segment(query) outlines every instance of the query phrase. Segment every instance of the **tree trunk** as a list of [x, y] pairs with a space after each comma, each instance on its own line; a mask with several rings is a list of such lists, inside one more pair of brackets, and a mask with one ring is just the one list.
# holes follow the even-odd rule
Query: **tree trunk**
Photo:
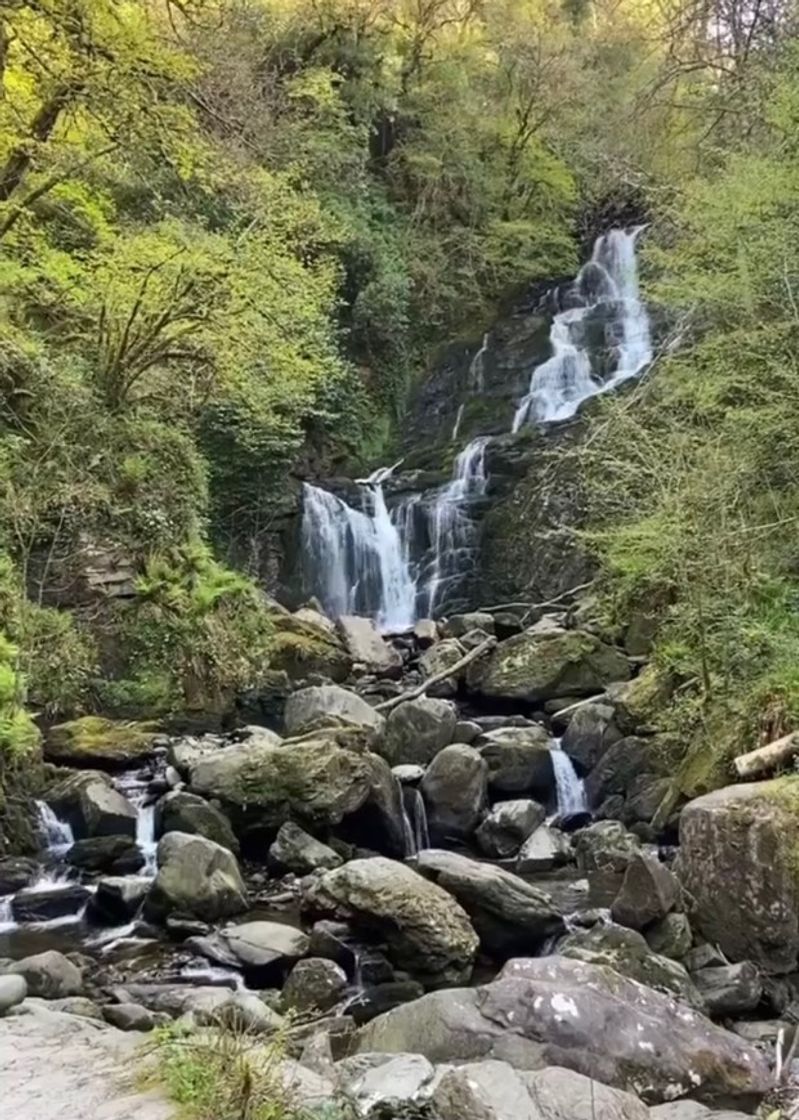
[[772, 772], [784, 764], [792, 760], [799, 751], [799, 733], [791, 733], [762, 747], [735, 758], [733, 763], [737, 776], [744, 779], [757, 777]]

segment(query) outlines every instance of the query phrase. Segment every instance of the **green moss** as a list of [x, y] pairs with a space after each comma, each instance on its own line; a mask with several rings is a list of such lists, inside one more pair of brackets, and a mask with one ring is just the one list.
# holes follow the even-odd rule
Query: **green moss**
[[351, 659], [334, 633], [291, 615], [279, 615], [274, 619], [275, 631], [269, 658], [269, 668], [274, 672], [285, 672], [292, 680], [300, 679], [312, 673], [321, 673], [338, 682], [345, 680], [351, 668]]
[[137, 722], [117, 721], [98, 716], [86, 716], [51, 727], [45, 745], [45, 754], [50, 760], [70, 762], [77, 765], [107, 762], [121, 765], [146, 756], [152, 751], [153, 742], [159, 731], [159, 724], [152, 722]]

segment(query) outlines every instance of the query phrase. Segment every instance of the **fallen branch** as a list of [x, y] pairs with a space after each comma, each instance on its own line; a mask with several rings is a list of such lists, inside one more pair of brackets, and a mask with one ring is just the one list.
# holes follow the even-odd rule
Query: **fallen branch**
[[552, 719], [557, 721], [564, 715], [572, 712], [582, 707], [592, 703], [598, 703], [608, 699], [607, 694], [603, 692], [598, 694], [587, 697], [576, 702], [564, 708], [552, 713]]
[[379, 712], [389, 711], [403, 702], [417, 698], [425, 694], [429, 688], [458, 674], [469, 665], [493, 649], [497, 644], [497, 639], [492, 636], [447, 668], [435, 674], [418, 686], [404, 693], [389, 699], [376, 706], [375, 710]]
[[733, 765], [738, 777], [743, 779], [755, 777], [771, 772], [790, 760], [799, 752], [799, 734], [791, 733], [760, 748], [734, 758]]
[[525, 609], [530, 613], [535, 610], [557, 605], [566, 599], [592, 586], [595, 580], [591, 580], [567, 590], [549, 600], [541, 602], [514, 602], [482, 607], [478, 608], [478, 612], [491, 613], [503, 610]]

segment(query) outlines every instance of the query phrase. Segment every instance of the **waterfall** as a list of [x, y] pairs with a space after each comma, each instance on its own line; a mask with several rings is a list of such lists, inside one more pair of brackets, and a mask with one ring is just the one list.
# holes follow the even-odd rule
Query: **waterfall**
[[558, 814], [560, 818], [586, 812], [588, 811], [587, 800], [583, 780], [579, 778], [567, 753], [562, 749], [560, 740], [555, 740], [550, 753], [556, 785]]
[[[584, 400], [613, 388], [639, 373], [653, 358], [648, 314], [640, 298], [636, 257], [636, 240], [643, 226], [628, 232], [617, 228], [597, 238], [591, 259], [582, 269], [566, 294], [570, 306], [555, 315], [550, 332], [551, 357], [533, 370], [528, 393], [518, 405], [511, 431], [516, 432], [529, 422], [541, 423], [565, 420], [573, 416]], [[613, 369], [599, 374], [592, 366], [590, 328], [603, 317], [606, 321], [604, 339], [613, 356]]]
[[140, 875], [153, 878], [157, 873], [157, 842], [155, 838], [155, 803], [150, 801], [149, 785], [151, 780], [147, 771], [135, 771], [119, 775], [114, 782], [115, 788], [127, 798], [137, 812], [135, 836], [136, 844], [145, 860]]
[[421, 851], [430, 847], [426, 807], [421, 793], [416, 787], [400, 785], [400, 791], [403, 821], [404, 853], [406, 858], [415, 856]]
[[484, 392], [485, 382], [485, 356], [488, 350], [489, 344], [489, 333], [484, 334], [481, 346], [475, 355], [470, 365], [468, 380], [470, 389], [479, 393]]
[[14, 930], [18, 926], [14, 918], [12, 908], [12, 895], [0, 897], [0, 934]]
[[454, 443], [458, 438], [465, 408], [464, 403], [461, 403], [458, 408], [450, 439]]
[[61, 857], [74, 844], [74, 836], [71, 826], [66, 822], [59, 819], [49, 805], [42, 801], [35, 801], [40, 831], [48, 853], [54, 857]]

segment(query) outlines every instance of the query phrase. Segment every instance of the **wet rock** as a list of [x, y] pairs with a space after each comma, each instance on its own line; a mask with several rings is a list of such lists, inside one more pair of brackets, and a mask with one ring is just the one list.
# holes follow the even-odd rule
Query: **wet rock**
[[[465, 651], [461, 644], [453, 639], [448, 639], [439, 642], [424, 652], [419, 661], [419, 666], [423, 679], [427, 680], [441, 672], [452, 667], [463, 658]], [[459, 681], [463, 678], [461, 673], [455, 676], [447, 678], [432, 686], [427, 692], [428, 696], [436, 698], [448, 698], [457, 695]]]
[[763, 981], [758, 969], [751, 962], [742, 962], [737, 964], [703, 969], [692, 973], [692, 979], [704, 1000], [711, 1015], [737, 1015], [752, 1011], [758, 1006], [763, 994]]
[[46, 796], [47, 802], [61, 818], [69, 821], [77, 836], [82, 837], [117, 835], [135, 836], [137, 814], [135, 809], [123, 795], [114, 789], [108, 776], [97, 771], [71, 775], [50, 789]]
[[84, 887], [77, 884], [70, 884], [42, 890], [24, 890], [17, 893], [13, 898], [11, 903], [13, 916], [18, 923], [30, 923], [45, 922], [79, 913], [90, 897], [90, 892]]
[[613, 920], [632, 929], [641, 930], [665, 917], [681, 901], [678, 880], [656, 857], [645, 853], [639, 853], [633, 856], [626, 869], [620, 890], [611, 906]]
[[137, 1031], [146, 1032], [170, 1022], [172, 1017], [165, 1013], [154, 1012], [140, 1005], [131, 1003], [110, 1004], [103, 1008], [103, 1017], [107, 1022], [123, 1031]]
[[796, 840], [799, 806], [794, 777], [744, 784], [721, 788], [687, 804], [680, 815], [680, 853], [677, 871], [692, 902], [690, 914], [692, 925], [710, 942], [716, 945], [733, 961], [749, 960], [774, 972], [793, 970], [799, 951], [799, 888]]
[[0, 1016], [4, 1015], [9, 1010], [23, 1001], [28, 993], [27, 981], [23, 975], [0, 975]]
[[575, 842], [575, 850], [578, 867], [587, 877], [589, 885], [589, 906], [609, 909], [620, 890], [627, 868], [641, 849], [639, 840], [616, 821], [603, 821], [590, 826], [579, 833]]
[[0, 860], [0, 896], [12, 894], [24, 888], [37, 877], [39, 866], [34, 860], [23, 857], [8, 857]]
[[285, 968], [308, 952], [309, 938], [302, 931], [286, 924], [269, 921], [252, 921], [224, 928], [220, 935], [228, 951], [240, 966], [246, 969], [264, 971], [277, 964]]
[[682, 960], [692, 947], [692, 933], [687, 916], [682, 913], [670, 913], [666, 917], [655, 923], [646, 930], [644, 935], [650, 947], [654, 952], [676, 960]]
[[318, 869], [332, 869], [342, 864], [342, 858], [333, 850], [310, 835], [293, 822], [285, 822], [280, 828], [276, 838], [269, 850], [270, 863], [299, 875], [307, 874]]
[[157, 726], [152, 724], [118, 721], [96, 716], [86, 716], [51, 727], [45, 739], [44, 755], [47, 760], [64, 765], [79, 767], [125, 768], [145, 759], [153, 753], [154, 743], [159, 734]]
[[582, 696], [601, 691], [611, 682], [627, 680], [630, 674], [629, 664], [625, 656], [592, 634], [577, 630], [566, 631], [553, 626], [540, 629], [533, 627], [500, 643], [489, 656], [469, 667], [467, 681], [470, 689], [490, 698], [524, 701], [534, 703], [561, 696]]
[[54, 950], [48, 950], [15, 962], [7, 968], [6, 973], [23, 977], [27, 985], [28, 995], [49, 999], [56, 999], [80, 994], [82, 987], [82, 975], [80, 969], [63, 954]]
[[238, 854], [239, 845], [228, 819], [221, 811], [197, 795], [184, 791], [175, 791], [167, 794], [158, 801], [155, 812], [155, 830], [157, 838], [173, 831], [202, 836]]
[[438, 627], [436, 622], [431, 619], [421, 619], [416, 622], [413, 629], [413, 634], [418, 647], [424, 649], [428, 648], [438, 640]]
[[67, 863], [83, 870], [93, 872], [106, 872], [122, 874], [134, 873], [144, 865], [144, 857], [135, 843], [129, 836], [101, 835], [76, 841], [67, 852], [65, 858]]
[[356, 1024], [360, 1026], [400, 1005], [419, 999], [425, 992], [421, 984], [415, 981], [405, 980], [370, 985], [358, 993], [347, 1005], [347, 1014], [351, 1015]]
[[151, 882], [144, 877], [106, 877], [98, 881], [95, 893], [90, 904], [90, 911], [93, 917], [112, 925], [125, 923], [135, 916], [144, 900]]
[[284, 1006], [299, 1011], [327, 1011], [338, 1003], [347, 986], [347, 975], [341, 967], [330, 960], [321, 958], [308, 958], [297, 963], [290, 972], [282, 993]]
[[594, 768], [608, 749], [623, 737], [614, 721], [615, 708], [611, 705], [600, 701], [588, 704], [583, 704], [572, 713], [562, 739], [562, 747], [570, 757], [574, 759], [584, 774]]
[[649, 1103], [690, 1095], [705, 1101], [720, 1099], [755, 1100], [768, 1090], [771, 1080], [768, 1063], [756, 1050], [681, 1003], [618, 975], [610, 969], [557, 956], [509, 961], [495, 982], [476, 989], [454, 989], [434, 992], [378, 1018], [361, 1030], [357, 1042], [358, 1052], [420, 1052], [433, 1063], [493, 1058], [506, 1061], [518, 1070], [538, 1070], [555, 1064], [636, 1094]]
[[357, 957], [351, 942], [351, 933], [349, 926], [345, 923], [322, 919], [314, 923], [311, 930], [308, 951], [311, 956], [324, 958], [334, 961], [344, 969], [348, 976], [352, 977], [355, 973]]
[[500, 802], [494, 806], [477, 829], [476, 838], [478, 845], [485, 855], [495, 859], [507, 859], [515, 855], [523, 843], [544, 820], [546, 813], [545, 808], [533, 800], [526, 799]]
[[421, 789], [427, 808], [428, 824], [431, 837], [442, 841], [452, 837], [468, 837], [478, 825], [486, 805], [488, 772], [487, 764], [477, 751], [467, 745], [453, 744], [438, 753], [426, 771], [421, 784]]
[[391, 958], [396, 964], [422, 979], [428, 978], [436, 982], [455, 982], [470, 975], [478, 940], [466, 914], [450, 895], [402, 863], [380, 858], [355, 860], [335, 870], [323, 873], [318, 880], [308, 883], [305, 890], [305, 905], [318, 912], [339, 912], [378, 932], [385, 938]]
[[515, 865], [516, 873], [523, 875], [545, 872], [568, 863], [572, 857], [572, 846], [568, 835], [559, 829], [542, 823], [525, 841], [518, 853]]
[[485, 733], [473, 743], [488, 765], [489, 785], [493, 796], [535, 792], [545, 798], [555, 786], [550, 751], [552, 740], [542, 725], [534, 725], [519, 727], [500, 727]]
[[164, 920], [168, 914], [177, 912], [211, 922], [241, 912], [247, 908], [247, 893], [236, 858], [228, 849], [202, 837], [172, 831], [160, 840], [157, 854], [159, 870], [145, 902], [145, 916], [150, 920]]
[[381, 752], [393, 767], [399, 764], [418, 764], [425, 765], [431, 761], [437, 753], [452, 742], [457, 718], [454, 706], [445, 700], [423, 697], [403, 702], [393, 709], [387, 717]]
[[371, 619], [359, 616], [340, 616], [336, 621], [336, 628], [348, 652], [355, 663], [365, 666], [366, 670], [379, 676], [398, 677], [402, 670], [402, 659], [400, 653], [384, 639]]
[[411, 764], [392, 766], [392, 773], [402, 785], [418, 785], [424, 775], [425, 769], [423, 766]]
[[529, 951], [541, 945], [551, 936], [563, 931], [563, 922], [549, 895], [514, 874], [494, 865], [473, 860], [453, 852], [431, 849], [420, 853], [417, 859], [418, 869], [454, 897], [468, 914], [484, 948], [491, 953], [503, 958], [517, 951]]
[[286, 704], [284, 719], [287, 736], [299, 735], [328, 726], [338, 727], [348, 725], [371, 730], [377, 733], [383, 732], [384, 718], [357, 694], [337, 685], [321, 685], [298, 690], [289, 697]]

